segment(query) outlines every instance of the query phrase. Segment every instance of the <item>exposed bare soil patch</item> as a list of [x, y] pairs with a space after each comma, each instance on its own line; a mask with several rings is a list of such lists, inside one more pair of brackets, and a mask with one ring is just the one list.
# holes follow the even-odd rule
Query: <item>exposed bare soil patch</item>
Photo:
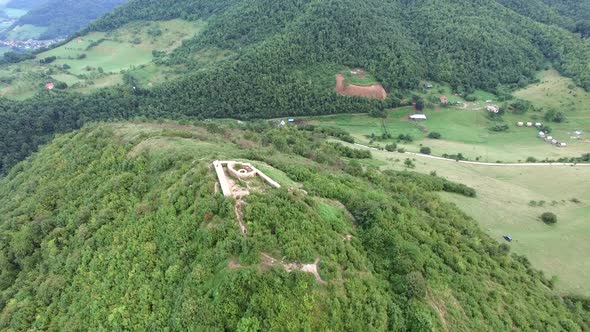
[[381, 84], [377, 84], [370, 86], [359, 86], [347, 83], [345, 77], [340, 74], [336, 74], [336, 92], [344, 96], [353, 96], [360, 97], [373, 98], [383, 100], [387, 97], [387, 93]]
[[270, 266], [280, 265], [288, 272], [296, 271], [300, 271], [313, 274], [316, 280], [320, 284], [326, 283], [321, 278], [318, 271], [318, 264], [320, 260], [318, 257], [313, 264], [289, 263], [285, 263], [274, 258], [267, 254], [262, 253], [262, 265], [266, 267], [272, 267]]

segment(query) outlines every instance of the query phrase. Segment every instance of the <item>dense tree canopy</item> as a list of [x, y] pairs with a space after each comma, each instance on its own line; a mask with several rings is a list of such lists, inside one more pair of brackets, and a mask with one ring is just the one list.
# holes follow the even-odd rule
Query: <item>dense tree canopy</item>
[[[551, 290], [552, 284], [524, 258], [509, 253], [509, 247], [488, 237], [472, 220], [431, 192], [443, 190], [468, 194], [468, 190], [437, 177], [405, 172], [381, 172], [343, 155], [343, 150], [325, 141], [322, 131], [274, 129], [262, 123], [229, 128], [210, 123], [193, 126], [164, 123], [94, 125], [56, 139], [33, 157], [15, 167], [0, 183], [0, 330], [164, 330], [214, 330], [243, 331], [299, 330], [456, 331], [552, 330], [585, 331], [590, 327], [588, 304], [583, 300], [557, 297]], [[268, 164], [264, 167], [286, 187], [256, 191], [243, 200], [243, 219], [250, 231], [243, 236], [237, 225], [234, 200], [215, 193], [215, 173], [210, 168], [210, 161], [221, 158], [243, 158]], [[319, 258], [320, 284], [310, 273], [288, 272], [268, 261], [269, 256], [281, 261], [310, 263]]]
[[[244, 119], [267, 118], [289, 115], [308, 115], [374, 111], [398, 105], [400, 92], [415, 89], [421, 79], [449, 82], [457, 91], [469, 92], [479, 88], [492, 91], [522, 86], [532, 81], [535, 73], [549, 62], [579, 85], [590, 90], [590, 43], [574, 33], [576, 21], [588, 18], [582, 9], [573, 21], [563, 10], [571, 1], [464, 0], [368, 1], [338, 0], [317, 1], [301, 0], [274, 1], [266, 0], [182, 0], [168, 1], [164, 7], [156, 0], [132, 0], [92, 24], [86, 31], [109, 31], [132, 21], [180, 18], [207, 21], [206, 29], [172, 52], [156, 59], [159, 64], [183, 67], [183, 74], [171, 81], [146, 90], [135, 88], [131, 75], [125, 75], [124, 85], [85, 96], [44, 93], [20, 103], [4, 101], [0, 114], [5, 120], [0, 126], [11, 127], [0, 134], [0, 171], [4, 172], [56, 132], [79, 128], [86, 120], [141, 116], [178, 119], [191, 118], [231, 117]], [[334, 74], [344, 66], [365, 68], [385, 86], [391, 97], [385, 102], [344, 97], [334, 93]], [[215, 57], [217, 51], [227, 51], [233, 56], [210, 67], [198, 60], [204, 52]], [[6, 62], [17, 61], [21, 58], [9, 58]]]

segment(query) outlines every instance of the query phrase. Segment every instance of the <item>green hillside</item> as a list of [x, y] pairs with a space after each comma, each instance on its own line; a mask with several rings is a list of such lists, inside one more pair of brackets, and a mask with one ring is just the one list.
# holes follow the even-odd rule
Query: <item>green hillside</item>
[[[48, 82], [65, 82], [69, 92], [90, 92], [98, 89], [123, 83], [125, 76], [129, 80], [137, 81], [136, 85], [144, 88], [167, 81], [184, 73], [183, 68], [154, 64], [160, 57], [165, 56], [180, 45], [182, 41], [192, 37], [204, 28], [204, 22], [191, 22], [177, 19], [168, 21], [136, 22], [106, 33], [102, 32], [93, 32], [77, 38], [45, 52], [40, 53], [33, 59], [17, 63], [0, 66], [0, 95], [13, 99], [26, 99], [45, 89], [44, 84]], [[52, 59], [49, 63], [44, 59]]]
[[[0, 165], [4, 172], [17, 160], [28, 154], [60, 128], [75, 129], [82, 125], [88, 111], [81, 105], [93, 105], [92, 119], [117, 119], [122, 108], [126, 116], [146, 116], [152, 118], [269, 118], [287, 115], [311, 115], [367, 112], [398, 106], [403, 96], [417, 89], [421, 81], [428, 80], [446, 83], [454, 92], [464, 96], [482, 90], [501, 95], [535, 82], [538, 71], [550, 64], [580, 87], [590, 89], [590, 46], [572, 24], [587, 17], [581, 9], [575, 21], [563, 12], [564, 1], [466, 1], [397, 1], [371, 0], [363, 2], [348, 0], [306, 1], [232, 0], [218, 1], [175, 0], [162, 7], [160, 1], [133, 0], [98, 20], [80, 34], [82, 38], [111, 33], [137, 25], [150, 25], [145, 21], [169, 21], [175, 19], [194, 22], [201, 27], [198, 33], [190, 33], [182, 43], [166, 50], [145, 47], [146, 54], [124, 43], [105, 41], [94, 50], [107, 53], [74, 62], [70, 72], [46, 67], [39, 73], [30, 59], [1, 78], [4, 96], [26, 100], [21, 103], [4, 102], [7, 106], [0, 111], [5, 123], [28, 124], [29, 135], [23, 141], [0, 137], [4, 145]], [[343, 97], [334, 92], [334, 78], [344, 68], [360, 68], [385, 87], [389, 96], [384, 102], [356, 97]], [[44, 93], [41, 85], [50, 78], [79, 87], [64, 90], [72, 96], [64, 96], [62, 92]], [[108, 95], [118, 96], [97, 108], [93, 100]], [[140, 63], [137, 72], [115, 73]], [[99, 66], [115, 75], [95, 74]], [[3, 62], [17, 62], [23, 60], [12, 55]], [[35, 71], [37, 76], [26, 76], [21, 73]], [[54, 122], [56, 118], [65, 119], [59, 125]], [[47, 53], [64, 53], [58, 48]], [[76, 92], [92, 93], [81, 97]]]
[[[9, 29], [8, 34], [12, 38], [16, 38], [13, 33], [24, 26], [33, 26], [43, 30], [32, 38], [45, 39], [64, 38], [86, 27], [89, 23], [118, 6], [124, 4], [128, 0], [105, 0], [99, 1], [77, 0], [61, 0], [25, 1], [13, 1], [8, 2], [7, 7], [12, 8], [26, 9], [28, 11]], [[27, 39], [23, 35], [20, 39]]]
[[[288, 128], [277, 129], [264, 124], [222, 125], [210, 122], [196, 125], [123, 123], [88, 126], [78, 132], [60, 136], [34, 156], [16, 166], [0, 183], [0, 329], [6, 330], [198, 330], [261, 331], [274, 330], [489, 331], [514, 330], [554, 330], [583, 331], [590, 328], [588, 304], [556, 296], [551, 289], [552, 283], [531, 267], [526, 258], [509, 254], [510, 247], [492, 240], [454, 206], [443, 202], [433, 191], [445, 191], [474, 195], [470, 189], [432, 176], [359, 167], [359, 159], [371, 156], [327, 141], [323, 136]], [[284, 186], [278, 190], [249, 179], [238, 183], [249, 188], [250, 194], [237, 200], [220, 195], [211, 163], [215, 159], [245, 160], [257, 165]], [[311, 264], [315, 262], [319, 274], [285, 270], [291, 263]], [[247, 234], [240, 233], [239, 220], [247, 227]]]

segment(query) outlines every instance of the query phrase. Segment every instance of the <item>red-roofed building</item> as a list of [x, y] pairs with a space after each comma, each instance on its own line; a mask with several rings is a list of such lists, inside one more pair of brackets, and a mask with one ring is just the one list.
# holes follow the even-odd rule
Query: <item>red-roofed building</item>
[[53, 84], [55, 83], [49, 82], [45, 84], [45, 88], [50, 90], [54, 89], [55, 85]]
[[443, 104], [447, 104], [448, 102], [448, 100], [446, 96], [441, 96], [440, 98], [440, 102]]

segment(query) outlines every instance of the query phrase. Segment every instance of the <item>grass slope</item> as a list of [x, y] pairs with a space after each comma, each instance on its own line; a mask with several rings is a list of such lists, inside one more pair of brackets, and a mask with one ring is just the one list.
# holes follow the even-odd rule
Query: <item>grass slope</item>
[[[557, 288], [561, 293], [590, 295], [590, 286], [586, 281], [586, 277], [590, 272], [590, 265], [584, 257], [590, 250], [590, 246], [587, 239], [590, 234], [590, 226], [587, 221], [590, 211], [590, 187], [583, 184], [580, 179], [590, 179], [590, 167], [500, 167], [478, 166], [418, 157], [414, 158], [404, 154], [381, 151], [372, 151], [375, 160], [373, 165], [386, 169], [406, 170], [403, 161], [408, 158], [416, 159], [414, 171], [426, 174], [435, 171], [439, 176], [474, 187], [478, 193], [477, 197], [470, 198], [448, 193], [440, 193], [445, 200], [454, 203], [466, 213], [474, 218], [491, 236], [499, 241], [503, 241], [501, 237], [507, 233], [515, 239], [510, 245], [515, 251], [528, 257], [535, 266], [543, 270], [549, 276], [557, 276]], [[538, 217], [545, 211], [552, 211], [558, 215], [559, 223], [553, 226], [546, 226]], [[530, 206], [531, 201], [539, 202], [544, 201], [543, 206]], [[579, 199], [580, 203], [571, 202], [573, 198]]]
[[[413, 144], [401, 144], [410, 151], [418, 152], [422, 145], [431, 147], [434, 155], [461, 153], [469, 159], [490, 162], [513, 162], [524, 161], [529, 157], [540, 159], [558, 159], [562, 157], [577, 157], [590, 150], [590, 109], [586, 106], [590, 101], [590, 93], [574, 86], [570, 80], [561, 76], [554, 70], [540, 72], [539, 77], [541, 82], [515, 92], [514, 96], [531, 102], [542, 111], [528, 113], [523, 115], [505, 114], [503, 123], [509, 125], [508, 131], [499, 133], [488, 130], [497, 122], [489, 120], [485, 108], [487, 99], [500, 106], [493, 94], [477, 91], [473, 94], [478, 100], [474, 102], [468, 102], [453, 94], [446, 84], [436, 84], [434, 89], [420, 94], [426, 100], [437, 100], [443, 95], [448, 97], [450, 106], [444, 108], [436, 101], [424, 110], [428, 120], [416, 123], [407, 118], [416, 111], [411, 106], [387, 111], [387, 118], [383, 120], [364, 114], [345, 114], [329, 116], [302, 118], [313, 124], [339, 127], [349, 132], [359, 143], [368, 144], [372, 141], [370, 135], [382, 136], [383, 132], [383, 123], [388, 133], [395, 138], [400, 134], [410, 134], [414, 139]], [[537, 137], [538, 131], [534, 128], [518, 128], [516, 123], [521, 121], [541, 122], [548, 124], [552, 129], [553, 136], [568, 144], [568, 148], [560, 149], [544, 142]], [[567, 121], [563, 123], [547, 123], [543, 118], [544, 112], [552, 108], [566, 113]], [[438, 132], [442, 134], [442, 139], [436, 140], [426, 138], [430, 132]], [[580, 139], [573, 138], [575, 130], [584, 132]], [[376, 142], [376, 146], [383, 146], [395, 140]]]
[[[42, 87], [45, 82], [56, 80], [66, 82], [73, 91], [88, 92], [101, 88], [118, 84], [122, 82], [123, 73], [127, 72], [138, 79], [141, 86], [147, 87], [150, 82], [159, 83], [179, 75], [178, 69], [159, 66], [153, 63], [154, 58], [153, 51], [163, 52], [164, 55], [181, 45], [182, 40], [192, 37], [204, 28], [203, 22], [191, 22], [178, 20], [134, 23], [108, 33], [94, 32], [75, 39], [64, 45], [38, 55], [35, 60], [0, 67], [0, 77], [4, 83], [0, 83], [0, 94], [8, 98], [23, 99], [31, 96]], [[39, 64], [39, 60], [53, 56], [57, 58], [54, 62], [48, 65]], [[42, 76], [31, 76], [32, 71]], [[70, 69], [63, 69], [64, 64], [69, 65]], [[83, 53], [83, 58], [79, 57]]]

